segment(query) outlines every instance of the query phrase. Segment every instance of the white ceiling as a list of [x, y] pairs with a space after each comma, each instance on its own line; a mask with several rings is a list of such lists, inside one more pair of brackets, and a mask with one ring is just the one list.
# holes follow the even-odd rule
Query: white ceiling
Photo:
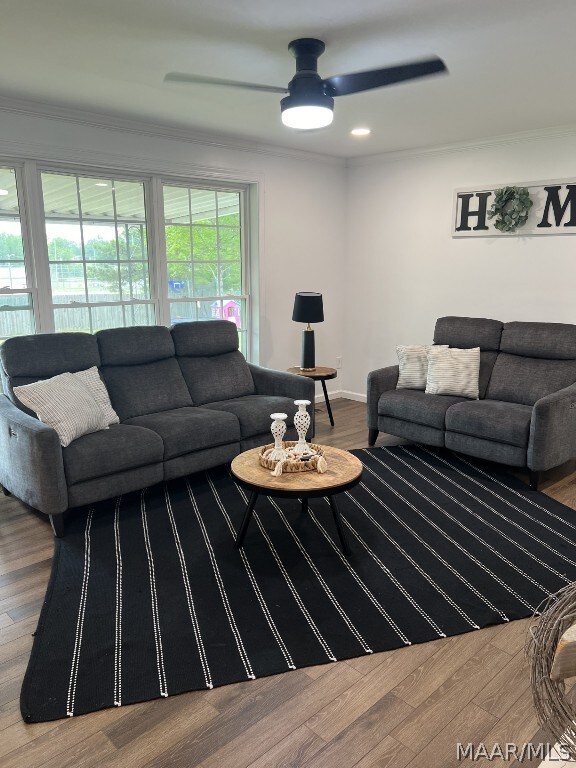
[[[0, 24], [0, 94], [185, 127], [198, 132], [232, 136], [263, 143], [347, 157], [464, 141], [576, 123], [576, 48], [574, 44], [575, 0], [282, 0], [29, 0], [3, 0]], [[319, 61], [320, 75], [327, 76], [396, 64], [434, 54], [445, 60], [449, 74], [336, 99], [334, 124], [325, 129], [307, 134], [283, 127], [280, 120], [279, 95], [203, 85], [163, 84], [164, 73], [176, 71], [285, 86], [294, 74], [294, 61], [286, 46], [291, 39], [307, 36], [321, 38], [328, 48]], [[371, 127], [372, 135], [364, 140], [351, 138], [348, 131], [358, 125]]]

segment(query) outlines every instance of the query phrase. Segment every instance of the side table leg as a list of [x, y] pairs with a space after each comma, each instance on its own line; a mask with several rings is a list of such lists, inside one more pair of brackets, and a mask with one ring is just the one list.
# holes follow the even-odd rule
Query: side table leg
[[323, 378], [321, 381], [323, 391], [331, 426], [334, 426], [334, 421], [331, 408], [330, 402], [328, 396], [325, 380]]
[[236, 538], [235, 547], [238, 549], [243, 546], [243, 542], [245, 537], [248, 526], [252, 517], [258, 495], [254, 490], [251, 494], [243, 519]]
[[351, 555], [350, 549], [346, 540], [342, 526], [339, 512], [336, 503], [334, 496], [330, 496], [329, 499], [330, 506], [333, 514], [335, 524], [340, 540], [343, 553], [347, 556]]

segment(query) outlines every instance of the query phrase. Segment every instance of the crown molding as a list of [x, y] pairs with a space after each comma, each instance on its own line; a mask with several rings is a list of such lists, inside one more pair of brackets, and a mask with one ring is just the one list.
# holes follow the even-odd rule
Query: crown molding
[[108, 169], [112, 171], [138, 175], [151, 174], [178, 179], [206, 181], [207, 179], [238, 184], [263, 183], [265, 174], [258, 171], [243, 169], [235, 169], [228, 166], [224, 168], [183, 162], [158, 161], [124, 153], [104, 152], [58, 146], [33, 142], [7, 140], [0, 138], [0, 156], [3, 160], [23, 162], [27, 160], [34, 160], [49, 168], [52, 164], [89, 172], [92, 168], [100, 171]]
[[477, 140], [473, 142], [460, 142], [446, 145], [416, 148], [382, 153], [354, 158], [348, 158], [345, 165], [349, 168], [369, 166], [375, 163], [391, 162], [414, 158], [423, 158], [453, 154], [465, 152], [479, 151], [492, 148], [552, 139], [571, 137], [576, 137], [576, 124], [560, 126], [518, 133], [501, 135]]
[[74, 108], [53, 104], [0, 95], [0, 111], [40, 118], [51, 119], [91, 127], [183, 142], [195, 145], [267, 156], [317, 162], [337, 166], [345, 167], [345, 159], [336, 156], [279, 146], [265, 144], [231, 135], [203, 133], [175, 125], [154, 123], [101, 112]]

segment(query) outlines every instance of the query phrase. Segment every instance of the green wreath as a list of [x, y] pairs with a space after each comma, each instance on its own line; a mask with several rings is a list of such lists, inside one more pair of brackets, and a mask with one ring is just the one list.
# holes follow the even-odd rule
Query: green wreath
[[528, 218], [529, 212], [533, 204], [527, 187], [523, 187], [507, 186], [494, 191], [495, 198], [488, 213], [489, 220], [496, 216], [494, 224], [495, 228], [502, 232], [508, 232], [513, 233], [519, 228], [525, 225]]

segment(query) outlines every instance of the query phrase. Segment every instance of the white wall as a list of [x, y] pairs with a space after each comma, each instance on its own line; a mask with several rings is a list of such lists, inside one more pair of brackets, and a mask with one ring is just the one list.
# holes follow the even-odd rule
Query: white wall
[[345, 280], [345, 317], [344, 390], [366, 395], [366, 373], [376, 368], [396, 362], [395, 344], [431, 343], [435, 319], [446, 314], [495, 318], [503, 321], [530, 320], [576, 323], [576, 236], [451, 238], [454, 190], [458, 188], [479, 189], [483, 187], [553, 179], [576, 179], [576, 135], [569, 135], [518, 141], [413, 156], [365, 159], [350, 162], [347, 189], [347, 248]]
[[342, 278], [344, 251], [345, 203], [345, 170], [343, 161], [284, 150], [239, 144], [233, 147], [213, 141], [192, 141], [185, 135], [113, 120], [106, 127], [106, 118], [69, 113], [62, 117], [47, 110], [39, 112], [20, 106], [11, 108], [5, 105], [0, 111], [0, 164], [14, 158], [30, 158], [70, 165], [135, 169], [190, 177], [207, 175], [243, 182], [258, 182], [260, 194], [260, 364], [281, 369], [298, 364], [300, 356], [301, 327], [291, 321], [294, 293], [299, 290], [323, 292], [326, 322], [317, 328], [317, 364], [333, 366], [343, 350]]

